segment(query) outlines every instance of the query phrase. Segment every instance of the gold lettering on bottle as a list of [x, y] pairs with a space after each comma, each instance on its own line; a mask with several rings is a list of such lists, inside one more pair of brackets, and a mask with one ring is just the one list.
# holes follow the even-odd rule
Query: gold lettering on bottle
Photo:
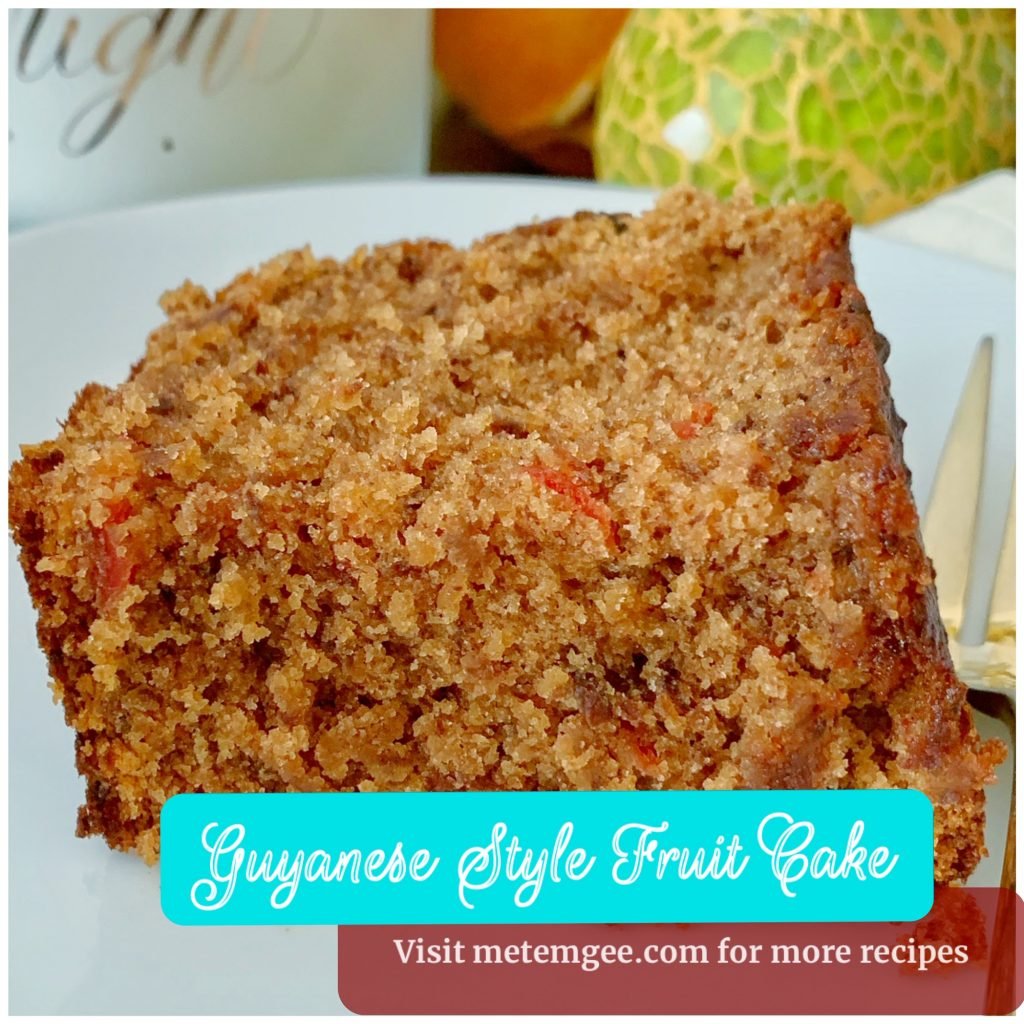
[[203, 63], [200, 81], [201, 90], [206, 95], [215, 95], [230, 79], [239, 61], [237, 57], [223, 69], [223, 77], [218, 81], [216, 77], [217, 67], [225, 57], [228, 41], [237, 18], [238, 11], [234, 10], [224, 11], [213, 40], [208, 49]]
[[[293, 71], [314, 40], [322, 12], [307, 11], [306, 27], [291, 51], [275, 59], [271, 67], [262, 67], [266, 38], [280, 39], [267, 29], [273, 15], [298, 13], [278, 10], [251, 11], [230, 9], [220, 11], [168, 9], [119, 15], [103, 32], [91, 53], [83, 49], [81, 19], [67, 16], [54, 44], [43, 40], [43, 28], [60, 13], [39, 8], [31, 12], [19, 41], [15, 69], [20, 82], [36, 83], [53, 71], [66, 78], [76, 78], [92, 70], [119, 81], [95, 95], [72, 115], [59, 138], [60, 151], [71, 157], [87, 155], [109, 137], [123, 117], [144, 81], [171, 63], [185, 69], [195, 56], [199, 72], [199, 95], [214, 96], [241, 74], [260, 84], [271, 84]], [[209, 37], [204, 48], [200, 37]]]
[[[128, 76], [121, 86], [101, 94], [72, 117], [61, 138], [61, 150], [69, 156], [79, 156], [90, 152], [110, 133], [121, 118], [137, 89], [146, 75], [172, 12], [165, 8], [152, 21], [150, 31], [138, 46], [126, 68]], [[111, 53], [121, 31], [135, 15], [119, 19], [103, 39], [96, 53], [97, 64], [108, 73], [114, 74], [121, 70], [115, 66], [111, 58]], [[76, 130], [88, 121], [90, 113], [108, 104], [107, 113], [90, 133], [87, 127], [82, 134], [86, 137], [76, 140]]]
[[257, 16], [246, 42], [245, 53], [246, 64], [251, 68], [253, 79], [266, 85], [278, 81], [295, 68], [313, 40], [321, 19], [322, 11], [313, 11], [307, 23], [305, 31], [291, 53], [285, 55], [276, 67], [260, 68], [259, 59], [265, 52], [260, 44], [271, 12], [263, 11]]
[[37, 81], [53, 68], [63, 76], [71, 78], [76, 77], [88, 69], [89, 60], [73, 69], [68, 62], [70, 49], [81, 25], [76, 17], [68, 17], [51, 59], [43, 63], [34, 71], [29, 68], [29, 57], [36, 39], [44, 23], [47, 12], [41, 9], [31, 11], [30, 20], [19, 46], [16, 73], [20, 80], [27, 83]]
[[209, 9], [198, 9], [192, 12], [189, 22], [179, 39], [174, 50], [174, 58], [179, 65], [184, 65], [188, 58], [197, 33], [202, 23], [210, 13]]

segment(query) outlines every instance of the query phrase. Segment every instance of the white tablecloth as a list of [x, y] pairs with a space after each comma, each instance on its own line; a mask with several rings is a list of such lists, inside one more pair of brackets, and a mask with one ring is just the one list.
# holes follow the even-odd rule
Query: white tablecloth
[[932, 201], [871, 226], [869, 230], [883, 236], [940, 250], [1011, 272], [1015, 270], [1015, 170], [998, 170], [940, 196]]

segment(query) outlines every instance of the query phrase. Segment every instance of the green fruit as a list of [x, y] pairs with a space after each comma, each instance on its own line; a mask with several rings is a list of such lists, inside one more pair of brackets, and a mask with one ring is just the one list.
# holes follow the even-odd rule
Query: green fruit
[[1015, 10], [662, 10], [640, 9], [631, 14], [606, 63], [598, 104], [593, 148], [597, 175], [601, 180], [663, 186], [684, 181], [726, 197], [741, 180], [747, 182], [762, 201], [837, 199], [860, 221], [873, 221], [922, 201], [986, 171], [1013, 163], [1015, 155]]

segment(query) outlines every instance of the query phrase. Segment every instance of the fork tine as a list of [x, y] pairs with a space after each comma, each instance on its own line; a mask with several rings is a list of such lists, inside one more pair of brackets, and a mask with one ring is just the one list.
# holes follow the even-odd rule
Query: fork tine
[[994, 626], [1015, 626], [1016, 608], [1015, 578], [1016, 574], [1016, 553], [1015, 534], [1016, 512], [1016, 482], [1015, 475], [1011, 488], [1010, 503], [989, 613], [990, 629]]
[[933, 561], [940, 604], [946, 614], [953, 609], [956, 619], [960, 621], [965, 603], [971, 559], [975, 544], [986, 438], [987, 409], [990, 390], [993, 343], [991, 338], [985, 337], [978, 342], [943, 449], [926, 506], [922, 530], [926, 552]]
[[[1012, 506], [1013, 480], [997, 479], [999, 469], [993, 456], [992, 442], [994, 433], [999, 430], [1012, 430], [1012, 424], [993, 424], [991, 402], [992, 373], [990, 364], [984, 421], [985, 441], [974, 526], [971, 537], [971, 556], [965, 591], [963, 616], [958, 634], [958, 642], [965, 647], [983, 644], [988, 637], [993, 598], [997, 584], [998, 572]], [[994, 359], [993, 340], [988, 338], [990, 359]]]

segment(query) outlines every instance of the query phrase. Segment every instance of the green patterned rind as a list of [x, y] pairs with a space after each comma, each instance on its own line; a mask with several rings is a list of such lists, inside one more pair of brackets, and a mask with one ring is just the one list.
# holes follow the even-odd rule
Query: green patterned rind
[[[839, 199], [859, 221], [873, 221], [915, 204], [986, 171], [1013, 164], [1015, 157], [1015, 10], [662, 10], [640, 9], [631, 14], [608, 59], [598, 103], [594, 143], [596, 175], [603, 180], [664, 186], [685, 180], [726, 197], [741, 180], [747, 182], [762, 201]], [[677, 115], [694, 107], [711, 127], [711, 147], [694, 161], [666, 140], [664, 128]]]

